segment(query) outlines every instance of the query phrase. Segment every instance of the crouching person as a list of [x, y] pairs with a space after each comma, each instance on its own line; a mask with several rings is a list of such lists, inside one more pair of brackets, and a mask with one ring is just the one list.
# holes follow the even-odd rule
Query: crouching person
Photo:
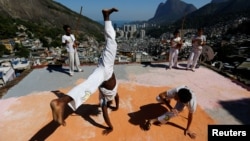
[[[187, 125], [185, 129], [185, 135], [189, 135], [190, 137], [194, 139], [196, 136], [196, 134], [190, 130], [190, 127], [193, 120], [193, 116], [197, 106], [197, 103], [195, 95], [187, 86], [180, 86], [169, 90], [165, 92], [160, 93], [156, 98], [158, 102], [166, 104], [166, 105], [169, 109], [169, 111], [158, 117], [154, 119], [148, 119], [145, 124], [145, 129], [148, 130], [149, 130], [152, 123], [156, 123], [163, 124], [167, 123], [170, 119], [175, 117], [178, 116], [179, 113], [182, 112], [185, 107], [187, 107], [189, 111]], [[172, 100], [176, 100], [176, 104], [174, 107], [174, 108], [170, 105], [170, 101]]]

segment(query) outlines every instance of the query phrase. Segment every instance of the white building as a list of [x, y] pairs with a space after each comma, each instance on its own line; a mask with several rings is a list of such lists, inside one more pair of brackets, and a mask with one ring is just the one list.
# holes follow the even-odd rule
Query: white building
[[141, 29], [143, 30], [140, 30], [140, 38], [144, 39], [143, 38], [147, 35], [146, 34], [145, 30]]
[[16, 78], [15, 71], [12, 67], [10, 62], [3, 62], [2, 64], [1, 62], [0, 71], [0, 87], [4, 86], [7, 83], [15, 78]]

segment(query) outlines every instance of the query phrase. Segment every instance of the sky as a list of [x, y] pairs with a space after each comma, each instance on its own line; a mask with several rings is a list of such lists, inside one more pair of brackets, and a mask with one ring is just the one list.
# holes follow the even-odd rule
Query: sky
[[[153, 18], [159, 4], [164, 3], [168, 0], [53, 0], [61, 4], [76, 12], [80, 13], [80, 11], [82, 6], [82, 15], [87, 17], [93, 20], [98, 21], [102, 20], [103, 18], [102, 19], [101, 9], [115, 7], [119, 9], [119, 12], [111, 16], [111, 20], [115, 20], [134, 21], [139, 21], [148, 20], [151, 18]], [[207, 4], [211, 2], [211, 0], [181, 0], [184, 2], [188, 4], [192, 4], [198, 9]]]

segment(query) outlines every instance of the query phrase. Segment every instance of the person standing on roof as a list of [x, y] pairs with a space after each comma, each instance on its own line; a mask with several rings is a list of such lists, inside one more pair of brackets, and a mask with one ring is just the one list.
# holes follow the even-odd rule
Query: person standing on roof
[[197, 30], [197, 34], [192, 40], [192, 49], [189, 56], [187, 64], [187, 66], [186, 70], [191, 69], [193, 71], [196, 66], [200, 56], [202, 52], [203, 47], [206, 43], [206, 37], [207, 36], [203, 35], [203, 30], [204, 29], [200, 28]]
[[68, 53], [69, 63], [69, 75], [72, 76], [74, 75], [75, 68], [75, 66], [78, 72], [82, 72], [83, 71], [80, 67], [80, 61], [78, 55], [77, 48], [79, 44], [76, 40], [74, 35], [71, 32], [71, 27], [68, 25], [64, 25], [63, 28], [65, 32], [65, 33], [62, 37], [62, 45], [65, 46]]
[[171, 44], [169, 54], [169, 69], [176, 68], [178, 69], [178, 58], [179, 50], [181, 49], [182, 45], [182, 41], [181, 39], [179, 30], [175, 30], [173, 34], [174, 36], [175, 37], [171, 38], [170, 43]]

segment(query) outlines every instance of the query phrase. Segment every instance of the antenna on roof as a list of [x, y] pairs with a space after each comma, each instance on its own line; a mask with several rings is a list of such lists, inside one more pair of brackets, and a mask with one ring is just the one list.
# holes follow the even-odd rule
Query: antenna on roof
[[186, 14], [185, 13], [182, 21], [182, 22], [180, 34], [181, 39], [183, 39], [184, 35], [184, 31], [183, 31], [185, 19], [186, 18]]
[[79, 23], [82, 12], [82, 5], [81, 7], [78, 19], [77, 20], [75, 30], [75, 37], [79, 36], [78, 35], [78, 31]]

